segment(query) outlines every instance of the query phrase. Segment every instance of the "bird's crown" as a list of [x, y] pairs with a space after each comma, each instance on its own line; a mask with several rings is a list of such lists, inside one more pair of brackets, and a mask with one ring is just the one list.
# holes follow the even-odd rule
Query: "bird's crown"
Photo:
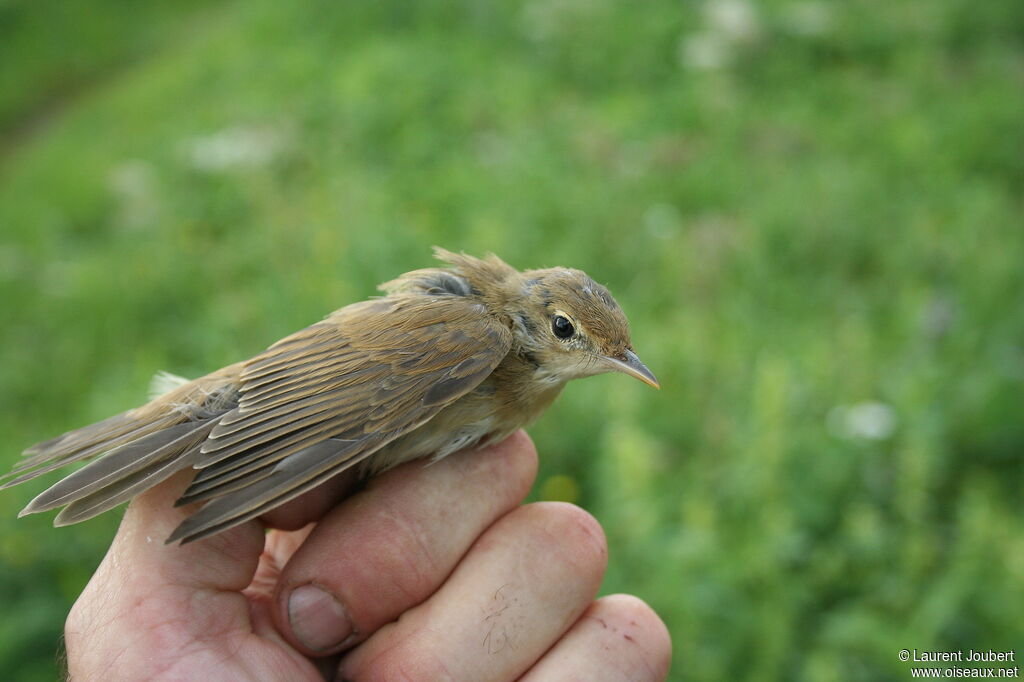
[[474, 297], [510, 328], [514, 335], [516, 348], [553, 379], [564, 380], [610, 371], [623, 371], [653, 385], [658, 383], [633, 353], [627, 318], [608, 290], [581, 270], [559, 267], [519, 272], [493, 254], [480, 258], [435, 247], [435, 256], [449, 265], [449, 269], [433, 268], [412, 271], [380, 286], [388, 294], [412, 293]]

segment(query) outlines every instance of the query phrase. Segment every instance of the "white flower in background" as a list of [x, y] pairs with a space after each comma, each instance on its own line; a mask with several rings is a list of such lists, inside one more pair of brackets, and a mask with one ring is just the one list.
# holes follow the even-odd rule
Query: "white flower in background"
[[897, 424], [896, 412], [890, 405], [875, 401], [867, 401], [851, 405], [837, 406], [830, 411], [827, 417], [827, 425], [830, 432], [839, 437], [850, 439], [860, 439], [877, 441], [889, 439], [895, 431]]
[[682, 37], [679, 48], [679, 59], [684, 66], [700, 70], [714, 70], [726, 66], [732, 61], [739, 46], [756, 40], [761, 32], [760, 21], [753, 5], [746, 0], [708, 0], [704, 6], [704, 27], [693, 34]]
[[728, 40], [734, 42], [741, 42], [748, 41], [756, 37], [760, 30], [759, 21], [754, 6], [746, 0], [709, 0], [704, 7], [704, 12], [709, 29], [715, 31]]
[[185, 152], [188, 163], [195, 169], [210, 172], [221, 172], [245, 168], [256, 168], [266, 166], [281, 154], [288, 146], [288, 136], [280, 129], [268, 126], [246, 126], [241, 125], [225, 128], [212, 134], [193, 138], [186, 143]]
[[731, 57], [731, 49], [722, 38], [712, 32], [702, 32], [688, 37], [681, 41], [679, 52], [680, 61], [687, 66], [699, 70], [714, 70], [724, 67]]

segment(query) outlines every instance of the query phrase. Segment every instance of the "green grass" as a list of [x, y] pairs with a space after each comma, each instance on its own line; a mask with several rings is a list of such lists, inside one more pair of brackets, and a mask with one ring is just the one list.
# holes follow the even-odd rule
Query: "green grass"
[[[1024, 5], [1016, 1], [764, 2], [732, 22], [700, 4], [557, 0], [522, 3], [179, 3], [160, 9], [108, 0], [89, 3], [0, 4], [0, 298], [0, 417], [6, 466], [28, 444], [138, 404], [156, 369], [196, 375], [244, 357], [339, 306], [372, 294], [377, 283], [429, 262], [430, 245], [498, 254], [517, 267], [575, 266], [608, 284], [630, 316], [635, 346], [665, 387], [660, 393], [612, 375], [574, 384], [532, 432], [543, 457], [539, 491], [573, 495], [603, 523], [612, 558], [603, 592], [634, 591], [654, 606], [673, 630], [676, 680], [908, 680], [898, 650], [1010, 649], [1024, 641], [1024, 466], [1024, 124]], [[35, 483], [0, 495], [0, 668], [20, 680], [52, 680], [63, 616], [98, 562], [117, 522], [116, 513], [73, 529], [51, 529], [47, 517], [13, 518], [41, 486]], [[843, 432], [843, 406], [880, 402], [896, 422], [874, 440]]]

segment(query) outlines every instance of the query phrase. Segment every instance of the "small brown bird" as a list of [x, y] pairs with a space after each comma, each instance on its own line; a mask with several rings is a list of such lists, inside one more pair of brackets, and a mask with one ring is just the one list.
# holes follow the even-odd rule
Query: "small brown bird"
[[608, 291], [579, 270], [559, 268], [518, 272], [495, 256], [479, 259], [437, 248], [436, 256], [451, 267], [414, 270], [380, 286], [387, 296], [346, 306], [317, 323], [281, 340], [257, 356], [191, 381], [168, 376], [171, 389], [144, 405], [29, 448], [1, 488], [10, 487], [72, 463], [94, 459], [35, 498], [20, 515], [63, 507], [54, 525], [74, 524], [114, 507], [187, 467], [199, 470], [177, 504], [206, 503], [177, 527], [166, 542], [189, 542], [219, 532], [267, 512], [356, 464], [369, 475], [418, 457], [439, 459], [464, 448], [495, 442], [535, 420], [552, 402], [568, 380], [613, 371], [623, 372], [657, 388], [657, 380], [632, 350], [626, 317]]

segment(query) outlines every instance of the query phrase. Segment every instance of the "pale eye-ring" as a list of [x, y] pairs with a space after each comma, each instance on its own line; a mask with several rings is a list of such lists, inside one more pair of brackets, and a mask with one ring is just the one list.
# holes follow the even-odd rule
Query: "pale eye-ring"
[[561, 339], [567, 339], [573, 336], [575, 332], [575, 329], [571, 322], [563, 315], [556, 315], [552, 321], [552, 330], [555, 336]]

